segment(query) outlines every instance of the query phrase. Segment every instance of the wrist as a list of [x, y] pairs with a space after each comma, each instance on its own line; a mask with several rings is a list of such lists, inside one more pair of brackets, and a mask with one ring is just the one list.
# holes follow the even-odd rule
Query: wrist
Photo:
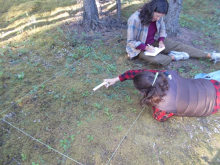
[[121, 81], [120, 80], [120, 78], [119, 77], [115, 77], [115, 82]]

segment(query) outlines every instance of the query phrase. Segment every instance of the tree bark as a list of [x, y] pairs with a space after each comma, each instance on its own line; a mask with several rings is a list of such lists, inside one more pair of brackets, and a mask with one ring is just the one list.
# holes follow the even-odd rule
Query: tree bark
[[120, 23], [121, 23], [121, 0], [116, 0], [117, 12], [117, 22]]
[[83, 3], [83, 21], [85, 25], [89, 25], [93, 30], [97, 25], [99, 20], [98, 8], [97, 10], [96, 1], [94, 0], [84, 0]]
[[166, 15], [164, 20], [166, 25], [166, 28], [168, 35], [172, 35], [176, 36], [178, 32], [179, 24], [179, 17], [182, 7], [182, 1], [184, 0], [169, 0], [169, 9], [167, 15]]

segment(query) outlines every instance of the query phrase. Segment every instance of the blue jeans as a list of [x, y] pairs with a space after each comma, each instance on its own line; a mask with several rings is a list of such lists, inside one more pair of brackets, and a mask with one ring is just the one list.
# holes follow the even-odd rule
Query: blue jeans
[[215, 80], [216, 80], [220, 82], [220, 70], [218, 71], [212, 72], [207, 74], [205, 73], [200, 73], [195, 76], [194, 79], [203, 78], [208, 80], [212, 80], [210, 79]]

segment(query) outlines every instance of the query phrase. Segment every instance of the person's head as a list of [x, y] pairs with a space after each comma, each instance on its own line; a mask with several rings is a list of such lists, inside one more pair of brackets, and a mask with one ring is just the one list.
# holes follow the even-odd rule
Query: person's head
[[145, 71], [147, 72], [143, 72], [137, 75], [133, 78], [133, 83], [136, 89], [140, 91], [144, 96], [140, 102], [141, 105], [155, 106], [164, 99], [161, 98], [166, 95], [166, 91], [169, 89], [169, 85], [167, 79], [163, 73], [159, 73], [152, 87], [152, 83], [153, 83], [155, 76], [155, 74], [151, 72]]
[[157, 21], [166, 14], [167, 14], [169, 6], [169, 2], [168, 4], [167, 0], [152, 0], [148, 3], [147, 3], [141, 8], [139, 17], [141, 21], [142, 24], [144, 25], [148, 25], [152, 22], [150, 21]]

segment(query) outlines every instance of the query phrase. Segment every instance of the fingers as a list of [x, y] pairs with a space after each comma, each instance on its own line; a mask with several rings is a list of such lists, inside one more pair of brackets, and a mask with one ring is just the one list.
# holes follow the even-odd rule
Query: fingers
[[107, 88], [111, 85], [112, 85], [110, 81], [108, 80], [110, 79], [104, 79], [103, 82], [107, 82], [107, 84], [105, 84], [106, 89]]
[[153, 51], [156, 49], [154, 47], [150, 47], [150, 50]]
[[150, 52], [154, 52], [155, 50], [155, 48], [151, 46], [151, 47], [148, 48], [149, 53]]

